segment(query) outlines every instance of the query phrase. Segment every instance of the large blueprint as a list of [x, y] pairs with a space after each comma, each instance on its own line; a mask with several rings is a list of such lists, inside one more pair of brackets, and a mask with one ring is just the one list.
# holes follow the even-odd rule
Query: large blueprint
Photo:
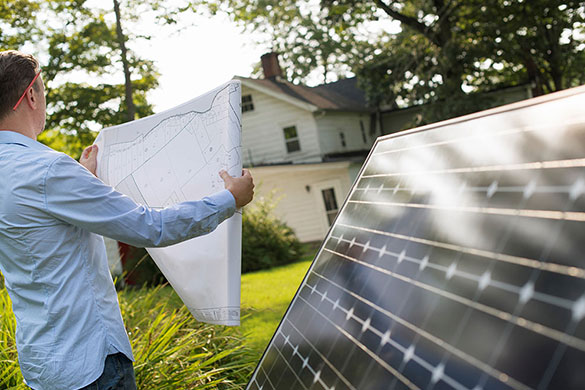
[[[231, 81], [221, 87], [181, 105], [158, 114], [121, 125], [105, 129], [100, 132], [95, 142], [99, 147], [97, 176], [138, 203], [153, 208], [163, 208], [183, 201], [200, 199], [223, 189], [224, 184], [218, 173], [223, 168], [232, 176], [240, 176], [242, 168], [241, 153], [241, 87], [239, 81]], [[148, 252], [196, 319], [205, 322], [224, 325], [239, 325], [240, 311], [241, 239], [241, 215], [239, 211], [210, 234], [164, 248], [147, 248]]]

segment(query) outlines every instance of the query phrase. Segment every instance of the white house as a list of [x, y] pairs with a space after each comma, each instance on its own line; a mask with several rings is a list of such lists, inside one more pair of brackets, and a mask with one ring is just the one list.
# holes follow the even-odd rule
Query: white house
[[313, 87], [292, 84], [281, 78], [281, 72], [275, 52], [261, 56], [265, 79], [256, 79], [237, 77], [242, 82], [242, 151], [244, 166], [249, 167], [258, 185], [256, 197], [263, 196], [275, 189], [281, 197], [275, 211], [296, 233], [302, 242], [322, 240], [345, 198], [366, 156], [379, 133], [373, 110], [367, 107], [364, 94], [357, 86], [354, 78]]
[[[301, 241], [321, 241], [346, 197], [370, 149], [378, 136], [402, 130], [408, 127], [427, 107], [421, 106], [404, 109], [385, 109], [377, 110], [367, 106], [364, 92], [358, 88], [356, 79], [352, 78], [313, 87], [292, 84], [281, 77], [282, 72], [275, 52], [261, 56], [264, 79], [237, 77], [242, 82], [242, 150], [244, 165], [251, 170], [256, 182], [261, 184], [256, 192], [258, 197], [275, 190], [282, 196], [275, 210], [278, 216], [294, 229]], [[529, 85], [495, 90], [493, 104], [499, 105], [531, 97]]]

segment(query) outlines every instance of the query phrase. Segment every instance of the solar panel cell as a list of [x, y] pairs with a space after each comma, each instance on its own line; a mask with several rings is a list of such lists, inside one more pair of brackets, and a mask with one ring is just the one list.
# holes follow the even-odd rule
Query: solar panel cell
[[581, 108], [585, 102], [585, 88], [579, 89], [379, 139], [365, 164], [313, 264], [248, 385], [248, 389], [474, 389], [585, 389], [585, 259], [585, 114]]

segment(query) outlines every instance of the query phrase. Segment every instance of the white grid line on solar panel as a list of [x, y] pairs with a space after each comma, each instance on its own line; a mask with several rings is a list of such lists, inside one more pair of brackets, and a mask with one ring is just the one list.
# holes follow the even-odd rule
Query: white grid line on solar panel
[[[309, 357], [303, 357], [298, 351], [298, 346], [293, 344], [290, 340], [290, 335], [285, 335], [280, 328], [277, 332], [277, 335], [279, 332], [284, 339], [286, 346], [286, 344], [290, 345], [293, 349], [293, 358], [296, 353], [299, 357], [303, 364], [302, 368], [303, 370], [306, 366], [314, 377], [313, 383], [319, 382], [324, 388], [328, 388], [324, 381], [322, 380], [321, 375], [322, 370], [316, 371], [309, 363]], [[318, 354], [322, 361], [328, 365], [336, 374], [341, 379], [350, 387], [355, 390], [355, 389], [339, 371], [316, 349], [302, 334], [293, 324], [288, 318], [287, 321], [304, 340], [309, 343], [312, 349]], [[329, 390], [334, 390], [335, 386], [333, 384]]]
[[260, 390], [262, 390], [267, 381], [271, 387], [273, 389], [277, 388], [272, 384], [272, 382], [266, 372], [264, 368], [262, 367], [259, 368], [263, 371], [265, 379], [266, 379], [265, 383], [260, 387]]
[[[567, 346], [565, 345], [559, 344], [552, 358], [549, 362], [549, 364], [542, 377], [537, 389], [543, 389], [548, 388], [548, 385], [554, 374], [566, 350]], [[567, 330], [567, 332], [574, 332], [577, 326], [577, 323], [572, 323], [570, 329]]]
[[[575, 186], [539, 186], [529, 187], [529, 185], [525, 186], [504, 186], [495, 188], [494, 186], [480, 186], [474, 187], [462, 185], [457, 192], [475, 192], [480, 193], [485, 192], [487, 197], [490, 198], [497, 192], [502, 193], [520, 193], [527, 194], [529, 189], [531, 195], [540, 193], [545, 194], [569, 194], [573, 200], [577, 198], [582, 194], [585, 193], [585, 186], [584, 184], [577, 195], [575, 192]], [[365, 187], [357, 187], [355, 191], [363, 191], [364, 193], [375, 192], [378, 194], [383, 191], [389, 191], [393, 193], [402, 192], [418, 193], [425, 190], [433, 192], [433, 187], [418, 187], [414, 188], [402, 187], [398, 184], [393, 187], [386, 187], [382, 184], [378, 187], [371, 187], [369, 184]], [[585, 184], [582, 180], [581, 183]]]
[[[462, 304], [516, 325], [585, 352], [585, 341], [571, 335], [566, 334], [541, 324], [506, 312], [471, 300], [427, 284], [420, 282], [408, 277], [368, 263], [332, 250], [324, 248], [324, 250], [333, 254], [403, 281]], [[578, 300], [577, 303], [582, 304]]]
[[[517, 128], [517, 127], [500, 131], [486, 131], [476, 135], [471, 135], [453, 139], [421, 145], [381, 152], [375, 152], [371, 155], [375, 156], [400, 152], [445, 145], [467, 141], [475, 140], [479, 141], [484, 138], [494, 138], [496, 137], [522, 133], [544, 131], [550, 132], [551, 126], [550, 124], [542, 124], [544, 125], [528, 126], [521, 128]], [[584, 119], [580, 118], [575, 120], [566, 121], [560, 125], [564, 126], [571, 126], [584, 124]], [[393, 141], [399, 137], [397, 137], [386, 140], [381, 141], [383, 142]], [[432, 131], [438, 129], [430, 129], [428, 131]], [[422, 133], [413, 133], [417, 135]]]
[[[391, 374], [407, 386], [410, 390], [420, 390], [420, 388], [413, 383], [407, 378], [393, 367], [383, 360], [359, 341], [343, 328], [336, 324], [327, 317], [300, 295], [298, 295], [298, 299], [302, 300], [306, 304], [333, 326], [342, 334], [354, 344], [367, 354]], [[397, 349], [402, 348], [402, 352], [404, 353], [404, 348], [395, 342]], [[305, 287], [309, 288], [307, 283], [301, 288]]]
[[527, 170], [540, 170], [547, 169], [570, 168], [578, 168], [585, 167], [585, 158], [578, 158], [580, 159], [575, 159], [548, 161], [533, 162], [502, 165], [494, 165], [459, 168], [453, 168], [437, 170], [402, 172], [384, 173], [364, 175], [360, 178], [398, 177], [424, 175], [448, 174], [459, 173], [470, 173], [491, 172], [495, 171], [499, 172], [504, 171]]
[[[494, 378], [503, 382], [518, 390], [529, 390], [529, 387], [517, 381], [506, 374], [496, 369], [468, 354], [456, 348], [445, 341], [435, 336], [374, 303], [318, 273], [313, 271], [313, 274], [319, 277], [343, 291], [347, 294], [364, 303], [372, 308], [434, 343], [447, 351], [487, 373]], [[370, 326], [368, 320], [362, 320], [353, 315], [354, 318], [363, 325], [367, 322], [367, 326], [362, 328], [362, 332], [369, 329], [381, 339], [381, 345], [385, 344], [391, 335], [390, 328], [385, 333]], [[334, 310], [338, 307], [347, 314], [347, 310], [340, 306], [338, 301], [334, 302], [327, 298], [330, 302], [334, 303]]]
[[408, 203], [394, 202], [368, 201], [348, 200], [348, 203], [356, 204], [375, 205], [391, 207], [400, 207], [435, 210], [457, 212], [463, 212], [493, 215], [521, 217], [571, 221], [578, 222], [585, 222], [585, 212], [573, 212], [550, 210], [511, 209], [487, 207], [467, 207], [445, 206], [428, 204]]
[[[297, 380], [305, 390], [307, 390], [307, 388], [302, 381], [295, 371], [290, 365], [287, 359], [286, 358], [278, 348], [272, 342], [272, 349], [276, 351], [280, 356], [284, 362], [285, 362], [289, 369], [294, 375]], [[313, 369], [309, 364], [308, 366], [308, 357], [307, 357], [305, 362], [303, 362], [303, 368], [308, 367], [308, 368], [314, 376], [315, 375], [315, 371]], [[275, 336], [278, 334], [277, 332]], [[275, 387], [273, 386], [273, 388], [277, 388]], [[323, 387], [327, 388], [326, 386]]]
[[258, 372], [255, 372], [250, 380], [250, 384], [251, 383], [255, 382], [257, 387], [261, 390], [263, 389], [265, 384], [266, 380], [270, 383], [271, 388], [273, 389], [275, 388], [271, 383], [265, 371], [263, 366], [259, 365], [258, 366], [258, 371], [260, 371], [261, 370], [264, 374], [265, 380], [263, 384], [261, 385], [257, 377]]
[[[396, 349], [403, 354], [403, 361], [406, 362], [412, 360], [431, 373], [434, 373], [437, 368], [416, 354], [413, 346], [406, 348], [391, 338], [384, 339]], [[352, 319], [362, 325], [362, 333], [368, 330], [375, 334], [382, 339], [385, 334], [370, 325], [370, 319], [364, 320], [353, 314], [353, 308], [348, 310], [344, 308], [337, 303], [337, 308], [346, 314], [346, 320]], [[348, 333], [346, 336], [363, 350], [371, 356], [377, 356], [373, 359], [395, 376], [400, 372], [380, 358], [372, 351]], [[435, 381], [442, 380], [453, 388], [463, 390], [469, 390], [465, 386], [446, 374], [442, 373]], [[316, 293], [322, 297], [321, 301], [326, 300], [331, 303], [335, 304], [331, 299], [326, 296], [326, 293], [322, 293], [314, 286], [312, 286], [307, 283], [304, 287], [311, 289], [311, 294]], [[326, 316], [321, 313], [317, 308], [301, 296], [299, 296], [302, 300], [338, 329], [340, 327], [332, 321]], [[396, 373], [389, 370], [386, 366], [391, 367], [396, 371]], [[523, 390], [529, 390], [529, 388], [523, 388]]]
[[340, 223], [338, 223], [334, 226], [339, 226], [399, 239], [450, 250], [487, 258], [532, 268], [584, 279], [585, 279], [585, 269], [572, 266], [567, 266], [551, 262], [544, 262], [528, 258], [498, 253], [441, 242], [410, 236], [373, 229]]
[[[289, 320], [285, 317], [285, 321], [299, 334], [306, 344], [310, 346], [327, 366], [332, 370], [345, 385], [354, 390], [357, 390], [333, 364], [316, 348], [310, 340], [306, 338], [300, 330], [295, 326], [293, 322]], [[298, 347], [289, 342], [289, 343], [293, 349], [293, 357], [296, 353], [302, 361], [303, 359], [302, 355], [298, 351]], [[280, 330], [279, 331], [284, 337], [284, 333]], [[284, 339], [288, 342], [287, 338]]]
[[406, 249], [399, 253], [386, 250], [385, 246], [381, 248], [376, 248], [369, 245], [369, 241], [364, 244], [357, 242], [355, 239], [351, 240], [346, 239], [341, 236], [337, 237], [332, 235], [331, 238], [337, 240], [337, 242], [346, 242], [350, 244], [350, 248], [355, 245], [364, 248], [362, 252], [369, 250], [380, 252], [378, 256], [380, 258], [387, 254], [396, 257], [398, 262], [407, 261], [419, 265], [420, 271], [428, 267], [445, 273], [446, 280], [455, 277], [459, 277], [470, 280], [478, 283], [478, 287], [482, 290], [489, 286], [518, 295], [521, 301], [530, 299], [534, 299], [558, 307], [571, 311], [574, 309], [575, 302], [570, 300], [539, 292], [534, 290], [534, 285], [529, 283], [521, 287], [511, 284], [492, 279], [490, 271], [478, 276], [458, 269], [455, 261], [449, 266], [443, 266], [430, 262], [430, 258], [427, 256], [422, 259], [420, 259], [406, 255]]

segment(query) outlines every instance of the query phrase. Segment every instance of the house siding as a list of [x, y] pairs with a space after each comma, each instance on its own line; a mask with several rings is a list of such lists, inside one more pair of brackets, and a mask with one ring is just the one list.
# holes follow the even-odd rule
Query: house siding
[[[323, 154], [339, 153], [363, 150], [369, 150], [375, 141], [377, 134], [370, 134], [370, 115], [362, 113], [332, 112], [322, 112], [315, 115], [316, 122], [319, 133], [320, 148]], [[346, 144], [345, 148], [341, 145], [340, 132], [344, 133]], [[361, 129], [360, 120], [362, 121], [366, 137], [366, 142], [364, 143]]]
[[278, 201], [274, 212], [281, 220], [285, 221], [295, 232], [301, 242], [319, 241], [323, 240], [329, 228], [326, 219], [325, 209], [321, 198], [320, 189], [323, 185], [336, 187], [336, 198], [339, 207], [341, 207], [351, 187], [351, 181], [349, 169], [350, 163], [326, 163], [306, 165], [297, 165], [270, 167], [261, 167], [251, 168], [251, 172], [257, 185], [256, 190], [255, 201], [269, 195], [271, 191], [275, 191], [274, 199]]
[[[316, 124], [311, 112], [300, 108], [248, 87], [242, 85], [242, 95], [251, 95], [255, 110], [242, 113], [242, 152], [243, 162], [245, 166], [290, 162], [296, 163], [301, 162], [319, 162], [321, 153]], [[283, 128], [288, 126], [296, 126], [300, 144], [302, 150], [288, 154], [286, 146], [283, 132]]]

